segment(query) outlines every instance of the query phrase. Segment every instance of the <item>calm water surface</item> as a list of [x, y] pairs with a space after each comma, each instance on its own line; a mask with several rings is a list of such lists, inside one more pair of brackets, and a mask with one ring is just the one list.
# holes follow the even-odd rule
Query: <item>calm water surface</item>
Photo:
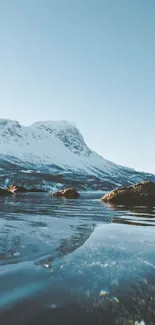
[[79, 200], [66, 200], [49, 197], [48, 194], [19, 194], [12, 197], [0, 197], [0, 325], [20, 324], [29, 325], [51, 324], [56, 325], [66, 324], [97, 325], [130, 324], [155, 325], [155, 209], [143, 207], [109, 207], [100, 201], [101, 194], [83, 194]]

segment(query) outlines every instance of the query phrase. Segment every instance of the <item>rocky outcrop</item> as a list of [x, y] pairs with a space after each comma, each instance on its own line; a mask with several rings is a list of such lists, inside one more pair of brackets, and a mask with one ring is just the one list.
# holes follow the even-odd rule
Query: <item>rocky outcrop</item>
[[7, 190], [0, 188], [0, 196], [6, 196], [14, 194], [13, 193], [8, 191], [9, 190]]
[[10, 186], [9, 186], [7, 190], [10, 192], [14, 193], [17, 192], [26, 192], [26, 189], [24, 187], [14, 186], [16, 185], [12, 185]]
[[61, 190], [57, 192], [52, 193], [51, 195], [55, 197], [63, 197], [67, 198], [74, 199], [78, 198], [80, 195], [75, 188], [70, 188], [62, 190]]
[[46, 190], [41, 189], [37, 188], [31, 188], [26, 190], [28, 191], [26, 192], [31, 192], [31, 193], [33, 192], [38, 193], [36, 192], [41, 193], [46, 193]]
[[7, 190], [10, 192], [15, 193], [21, 193], [36, 192], [46, 192], [45, 190], [36, 188], [30, 188], [28, 189], [22, 186], [10, 185], [12, 186], [9, 186]]
[[130, 205], [139, 205], [137, 204], [144, 205], [155, 205], [155, 183], [151, 181], [146, 181], [137, 184], [122, 188], [120, 188], [116, 189], [105, 195], [101, 198], [102, 201], [113, 204]]

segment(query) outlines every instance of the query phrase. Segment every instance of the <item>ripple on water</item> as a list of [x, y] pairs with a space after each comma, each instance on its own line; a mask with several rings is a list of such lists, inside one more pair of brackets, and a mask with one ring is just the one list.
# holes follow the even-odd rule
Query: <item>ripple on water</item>
[[[42, 314], [47, 321], [60, 325], [59, 314], [63, 315], [63, 321], [69, 324], [76, 323], [75, 313], [79, 315], [78, 322], [88, 324], [84, 320], [89, 320], [89, 324], [101, 324], [103, 313], [108, 324], [117, 324], [111, 321], [117, 318], [119, 324], [142, 322], [151, 325], [154, 320], [155, 285], [155, 230], [154, 226], [155, 208], [139, 207], [107, 206], [95, 197], [86, 195], [78, 200], [63, 200], [53, 199], [46, 194], [34, 194], [29, 196], [27, 194], [0, 199], [0, 286], [2, 294], [0, 298], [0, 310], [10, 307], [10, 313], [3, 315], [7, 325], [11, 320], [18, 325], [18, 318], [22, 311], [22, 316], [25, 320], [25, 324], [43, 324], [43, 320], [38, 315]], [[27, 305], [31, 311], [28, 316], [25, 310]], [[85, 311], [91, 311], [91, 317], [85, 315]], [[47, 317], [46, 307], [50, 311]], [[70, 313], [70, 320], [65, 319]]]

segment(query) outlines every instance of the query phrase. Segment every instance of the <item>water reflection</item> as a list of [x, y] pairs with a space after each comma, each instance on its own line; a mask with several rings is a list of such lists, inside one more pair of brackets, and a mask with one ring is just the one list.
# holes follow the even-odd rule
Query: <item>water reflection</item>
[[107, 204], [107, 207], [111, 210], [115, 212], [115, 214], [112, 220], [113, 223], [125, 224], [129, 225], [142, 226], [154, 226], [155, 224], [155, 211], [154, 207], [146, 206], [126, 206], [128, 205], [122, 206], [124, 205]]
[[67, 238], [61, 238], [60, 241], [60, 245], [54, 249], [56, 250], [45, 256], [44, 256], [35, 262], [36, 266], [38, 264], [40, 264], [46, 267], [47, 268], [51, 267], [51, 263], [55, 261], [55, 260], [63, 257], [73, 252], [85, 243], [91, 235], [93, 232], [95, 228], [95, 223], [94, 225], [90, 225], [84, 224], [86, 225], [80, 225], [76, 227], [71, 227], [73, 232], [74, 233], [70, 234]]
[[155, 208], [150, 206], [134, 206], [120, 205], [110, 204], [106, 204], [108, 207], [114, 211], [128, 211], [133, 212], [139, 215], [143, 214], [142, 213], [147, 215], [149, 217], [155, 217]]
[[80, 200], [63, 200], [53, 199], [46, 194], [25, 194], [6, 198], [0, 198], [0, 288], [1, 292], [0, 303], [0, 313], [1, 324], [7, 325], [11, 323], [28, 325], [35, 324], [53, 324], [60, 325], [65, 323], [69, 325], [76, 324], [87, 325], [106, 324], [110, 325], [119, 324], [125, 325], [143, 321], [148, 325], [155, 324], [154, 312], [155, 294], [155, 233], [154, 222], [155, 212], [154, 208], [140, 207], [107, 206], [98, 199], [102, 196], [84, 195]]
[[69, 239], [65, 239], [67, 238], [61, 240], [61, 244], [57, 249], [58, 254], [59, 256], [63, 256], [66, 254], [72, 253], [86, 242], [93, 232], [95, 227], [95, 224], [91, 225], [84, 224], [76, 227], [76, 231], [74, 231], [74, 233]]

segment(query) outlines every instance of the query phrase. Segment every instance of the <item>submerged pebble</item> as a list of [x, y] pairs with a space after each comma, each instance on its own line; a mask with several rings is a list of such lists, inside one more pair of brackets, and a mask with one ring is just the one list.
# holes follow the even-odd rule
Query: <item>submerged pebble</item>
[[109, 290], [107, 289], [103, 289], [102, 291], [101, 289], [99, 296], [102, 296], [109, 295]]
[[56, 304], [52, 304], [48, 307], [51, 309], [56, 309], [57, 305], [56, 307]]
[[117, 302], [115, 303], [120, 303], [120, 302], [117, 297], [112, 297], [111, 300]]
[[19, 252], [15, 252], [14, 251], [13, 256], [16, 257], [20, 256], [20, 253]]
[[45, 269], [46, 268], [49, 268], [51, 266], [48, 264], [44, 264]]

